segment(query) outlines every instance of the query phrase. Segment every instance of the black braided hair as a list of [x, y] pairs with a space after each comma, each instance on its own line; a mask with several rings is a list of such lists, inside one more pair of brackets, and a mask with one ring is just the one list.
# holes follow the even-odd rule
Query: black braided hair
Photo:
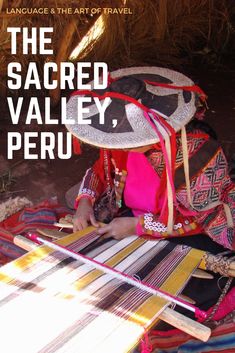
[[215, 131], [212, 128], [207, 122], [195, 119], [194, 119], [188, 123], [186, 128], [187, 132], [191, 132], [195, 130], [200, 130], [206, 133], [212, 138], [216, 140], [217, 140], [217, 135]]

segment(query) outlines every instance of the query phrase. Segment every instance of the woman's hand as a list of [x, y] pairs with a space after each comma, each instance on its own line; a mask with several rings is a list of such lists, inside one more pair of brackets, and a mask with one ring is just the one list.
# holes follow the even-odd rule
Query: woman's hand
[[119, 217], [121, 218], [116, 218], [112, 220], [109, 224], [102, 226], [100, 228], [97, 232], [105, 238], [112, 237], [116, 239], [122, 239], [130, 235], [136, 234], [136, 226], [138, 222], [138, 218], [134, 217]]
[[79, 231], [87, 227], [89, 223], [95, 227], [99, 227], [99, 223], [95, 220], [92, 204], [89, 198], [83, 198], [81, 199], [80, 199], [78, 207], [75, 214], [73, 218], [73, 231]]

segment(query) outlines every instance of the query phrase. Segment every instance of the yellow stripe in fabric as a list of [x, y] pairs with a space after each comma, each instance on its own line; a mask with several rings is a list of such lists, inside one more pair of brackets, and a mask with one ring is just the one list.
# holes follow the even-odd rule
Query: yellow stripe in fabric
[[[176, 294], [178, 291], [187, 280], [190, 276], [191, 274], [198, 265], [202, 258], [205, 253], [205, 252], [200, 250], [194, 249], [192, 249], [183, 259], [180, 264], [176, 267], [174, 271], [167, 279], [161, 287], [161, 289], [168, 292], [172, 294]], [[180, 286], [179, 284], [180, 281]]]
[[198, 266], [198, 268], [205, 270], [207, 269], [206, 263], [205, 256], [201, 259], [201, 261]]
[[13, 279], [12, 277], [7, 275], [3, 273], [0, 273], [0, 282], [6, 283], [10, 283]]
[[[179, 265], [178, 265], [160, 288], [160, 289], [165, 291], [172, 295], [176, 295], [184, 285], [194, 270], [198, 265], [202, 258], [205, 253], [200, 250], [192, 249], [182, 260]], [[156, 320], [152, 321], [155, 315], [163, 309], [167, 302], [167, 301], [156, 296], [152, 296], [144, 302], [130, 317], [129, 320], [130, 320], [145, 326], [148, 327], [156, 323]]]
[[[0, 272], [0, 280], [4, 280], [2, 279], [7, 276], [4, 274], [10, 270], [14, 270], [16, 275], [17, 273], [17, 269], [19, 273], [27, 268], [29, 268], [36, 263], [43, 259], [47, 256], [52, 252], [54, 252], [52, 250], [45, 246], [38, 248], [29, 253], [26, 254], [10, 263], [5, 266], [4, 267], [4, 272]], [[8, 282], [3, 281], [6, 283]]]
[[[112, 267], [116, 266], [119, 263], [129, 255], [135, 250], [145, 243], [145, 239], [138, 238], [133, 242], [125, 248], [117, 253], [112, 258], [105, 262], [104, 263], [109, 266]], [[91, 283], [93, 281], [100, 277], [100, 276], [104, 274], [105, 273], [99, 270], [93, 270], [77, 281], [75, 283], [75, 289], [80, 290]]]
[[[21, 271], [31, 267], [33, 265], [44, 259], [49, 255], [55, 251], [47, 246], [41, 246], [33, 250], [10, 263], [4, 266], [4, 272], [0, 272], [0, 281], [5, 283], [9, 283], [13, 278], [7, 275], [8, 270], [10, 271], [14, 270], [17, 275], [17, 270]], [[59, 244], [66, 246], [77, 240], [90, 233], [96, 229], [95, 227], [89, 227], [79, 232], [76, 232], [63, 238], [55, 242]]]
[[81, 231], [73, 233], [56, 241], [57, 244], [61, 245], [66, 246], [81, 238], [86, 235], [96, 230], [97, 228], [90, 226]]

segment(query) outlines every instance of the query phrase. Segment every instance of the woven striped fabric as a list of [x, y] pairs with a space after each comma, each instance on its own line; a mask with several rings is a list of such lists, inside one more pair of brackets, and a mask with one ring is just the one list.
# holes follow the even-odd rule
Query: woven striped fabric
[[231, 322], [220, 326], [213, 330], [210, 339], [206, 342], [201, 342], [183, 333], [179, 333], [174, 335], [162, 337], [154, 335], [150, 335], [149, 339], [153, 348], [153, 353], [235, 353], [235, 323]]
[[[127, 352], [138, 343], [144, 332], [155, 324], [160, 313], [169, 303], [159, 297], [151, 295], [98, 270], [91, 265], [86, 265], [67, 257], [63, 254], [52, 250], [44, 245], [18, 259], [2, 267], [0, 274], [0, 323], [1, 345], [4, 349], [4, 353], [11, 353], [17, 351], [27, 353], [86, 353], [90, 352], [103, 353], [121, 353]], [[171, 244], [167, 241], [151, 241], [132, 236], [119, 241], [111, 239], [102, 241], [91, 226], [84, 231], [70, 235], [58, 241], [62, 245], [66, 246], [74, 251], [83, 253], [118, 270], [135, 277], [174, 295], [178, 294], [184, 288], [205, 252], [182, 245]]]

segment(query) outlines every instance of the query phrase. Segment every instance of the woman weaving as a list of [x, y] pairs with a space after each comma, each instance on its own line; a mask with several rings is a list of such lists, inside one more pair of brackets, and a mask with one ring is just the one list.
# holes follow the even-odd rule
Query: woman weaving
[[[122, 238], [132, 234], [147, 235], [157, 238], [174, 238], [197, 247], [204, 247], [203, 243], [219, 249], [216, 243], [227, 249], [234, 249], [235, 189], [228, 175], [226, 158], [219, 144], [200, 127], [195, 118], [199, 116], [205, 96], [199, 87], [195, 86], [192, 81], [182, 74], [171, 70], [153, 67], [139, 67], [115, 71], [111, 75], [111, 83], [105, 91], [91, 91], [90, 96], [107, 96], [111, 98], [111, 102], [105, 112], [105, 125], [99, 125], [97, 113], [93, 107], [91, 117], [92, 125], [67, 125], [68, 129], [80, 140], [100, 148], [100, 157], [93, 167], [88, 169], [81, 185], [76, 202], [77, 209], [74, 219], [74, 230], [81, 230], [90, 223], [95, 226], [99, 226], [97, 220], [109, 223], [99, 227], [99, 234], [107, 237]], [[68, 108], [76, 117], [76, 92], [68, 102]], [[188, 235], [203, 234], [198, 237], [187, 237]], [[116, 127], [113, 128], [113, 119], [116, 119]], [[207, 234], [213, 241], [206, 239]]]

